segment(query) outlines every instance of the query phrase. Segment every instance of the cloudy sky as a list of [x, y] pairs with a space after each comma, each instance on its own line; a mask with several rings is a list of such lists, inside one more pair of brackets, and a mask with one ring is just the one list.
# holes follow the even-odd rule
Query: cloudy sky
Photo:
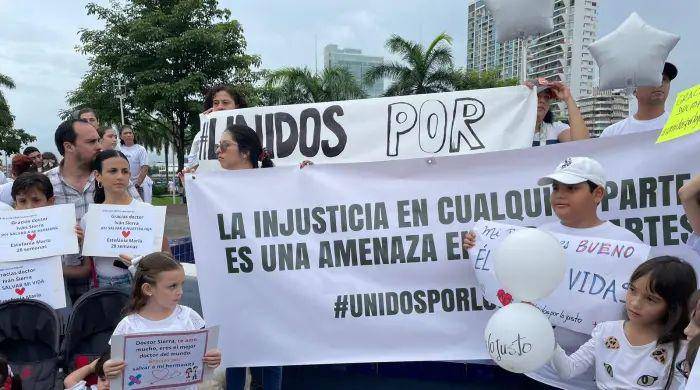
[[[284, 66], [315, 66], [316, 40], [318, 51], [318, 64], [322, 66], [323, 46], [332, 42], [344, 47], [358, 48], [371, 55], [385, 55], [384, 43], [391, 34], [398, 34], [408, 39], [428, 42], [440, 32], [446, 32], [454, 38], [454, 53], [457, 66], [464, 66], [466, 61], [466, 16], [468, 0], [403, 0], [399, 1], [339, 0], [220, 0], [221, 6], [232, 10], [232, 16], [242, 22], [250, 53], [260, 54], [265, 68], [276, 68]], [[76, 88], [87, 69], [87, 59], [75, 50], [79, 29], [100, 27], [94, 17], [86, 15], [85, 6], [88, 1], [68, 0], [34, 1], [0, 0], [0, 72], [13, 78], [17, 86], [15, 90], [3, 91], [16, 118], [16, 127], [23, 128], [37, 136], [39, 149], [54, 151], [53, 133], [59, 122], [58, 111], [66, 107], [65, 97], [68, 91]], [[633, 11], [637, 11], [652, 26], [681, 35], [682, 39], [669, 58], [679, 67], [680, 75], [672, 84], [672, 98], [677, 92], [700, 82], [700, 50], [696, 50], [700, 32], [694, 23], [700, 12], [700, 0], [599, 0], [599, 38], [613, 30]]]

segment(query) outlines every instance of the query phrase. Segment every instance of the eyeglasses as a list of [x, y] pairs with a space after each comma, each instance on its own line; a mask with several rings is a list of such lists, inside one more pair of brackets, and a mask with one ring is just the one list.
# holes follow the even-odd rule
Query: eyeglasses
[[215, 149], [220, 149], [222, 153], [223, 152], [224, 152], [230, 147], [236, 143], [232, 141], [223, 141], [219, 144], [215, 144]]

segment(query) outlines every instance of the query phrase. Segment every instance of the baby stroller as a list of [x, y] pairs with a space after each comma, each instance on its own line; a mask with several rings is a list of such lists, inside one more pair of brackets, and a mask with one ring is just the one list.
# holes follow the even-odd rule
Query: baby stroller
[[66, 371], [70, 372], [92, 361], [106, 351], [109, 347], [108, 342], [116, 326], [122, 317], [122, 312], [130, 296], [121, 290], [114, 288], [105, 287], [89, 291], [80, 297], [75, 303], [72, 311], [67, 322], [62, 348], [62, 354], [65, 360]]
[[59, 319], [52, 307], [43, 302], [31, 299], [5, 301], [0, 304], [0, 353], [6, 357], [15, 375], [20, 375], [25, 389], [54, 389], [59, 365]]

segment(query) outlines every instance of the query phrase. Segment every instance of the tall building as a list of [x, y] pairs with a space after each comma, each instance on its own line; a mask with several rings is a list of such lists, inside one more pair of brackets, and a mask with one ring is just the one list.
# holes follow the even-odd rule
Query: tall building
[[483, 0], [471, 0], [468, 7], [467, 65], [467, 69], [479, 71], [500, 70], [502, 78], [516, 78], [521, 79], [523, 42], [520, 38], [503, 43], [497, 43], [495, 36], [495, 29], [492, 15]]
[[[553, 16], [554, 28], [552, 32], [528, 39], [526, 61], [522, 58], [522, 40], [512, 40], [499, 45], [496, 41], [493, 19], [483, 0], [470, 0], [468, 8], [467, 68], [477, 70], [502, 69], [502, 77], [516, 77], [531, 79], [541, 77], [554, 81], [562, 81], [569, 85], [574, 99], [592, 94], [597, 84], [597, 68], [595, 62], [588, 49], [588, 45], [595, 41], [597, 33], [597, 2], [593, 0], [555, 0]], [[525, 61], [526, 65], [525, 73], [520, 68]]]
[[348, 70], [356, 79], [360, 83], [362, 83], [363, 88], [369, 97], [376, 97], [381, 96], [384, 92], [384, 80], [380, 79], [370, 86], [363, 83], [365, 73], [373, 66], [383, 63], [383, 57], [363, 55], [361, 50], [348, 48], [340, 49], [336, 44], [330, 44], [325, 46], [324, 51], [324, 68], [340, 66]]
[[582, 115], [592, 137], [598, 137], [604, 129], [612, 124], [622, 120], [628, 116], [629, 108], [629, 98], [624, 90], [618, 90], [614, 91], [597, 91], [591, 95], [586, 97], [580, 98], [577, 102]]

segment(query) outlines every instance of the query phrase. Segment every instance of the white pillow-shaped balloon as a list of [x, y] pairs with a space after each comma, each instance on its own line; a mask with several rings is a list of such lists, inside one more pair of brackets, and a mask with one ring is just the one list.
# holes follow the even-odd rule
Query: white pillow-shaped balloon
[[513, 303], [495, 311], [486, 326], [484, 335], [487, 349], [493, 361], [501, 367], [511, 372], [520, 373], [535, 371], [547, 363], [554, 353], [555, 341], [553, 330], [550, 322], [539, 309], [530, 305], [521, 303]]
[[496, 34], [496, 41], [503, 42], [513, 39], [520, 38], [546, 33], [553, 31], [553, 20], [554, 0], [486, 0], [486, 4], [494, 19]]
[[532, 302], [547, 296], [560, 284], [564, 277], [566, 266], [565, 254], [559, 241], [552, 234], [533, 228], [528, 228], [512, 232], [494, 252], [494, 266], [496, 277], [505, 290], [515, 298], [521, 301]]
[[677, 35], [657, 29], [649, 25], [636, 13], [632, 13], [616, 30], [592, 43], [588, 48], [600, 68], [600, 90], [630, 88], [642, 86], [658, 86], [662, 84], [662, 73], [664, 64], [670, 53], [680, 39]]

